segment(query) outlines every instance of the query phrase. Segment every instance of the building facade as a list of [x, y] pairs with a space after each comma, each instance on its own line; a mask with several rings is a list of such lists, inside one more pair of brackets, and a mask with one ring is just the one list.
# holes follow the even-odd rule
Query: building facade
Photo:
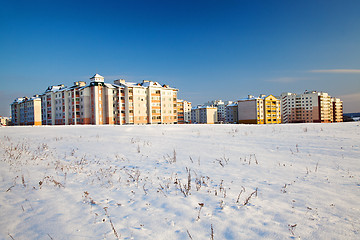
[[238, 103], [233, 103], [226, 106], [226, 117], [225, 122], [228, 123], [238, 123]]
[[262, 96], [264, 107], [263, 105], [264, 113], [264, 123], [267, 124], [278, 124], [282, 122], [281, 119], [281, 103], [280, 99], [277, 98], [272, 95], [267, 95], [269, 96], [262, 95], [261, 98]]
[[331, 97], [333, 112], [333, 122], [343, 122], [343, 102], [338, 98], [333, 97], [332, 99]]
[[[37, 125], [65, 125], [88, 124], [98, 125], [109, 124], [172, 124], [177, 123], [177, 89], [172, 88], [167, 85], [160, 85], [159, 83], [145, 80], [141, 83], [129, 83], [122, 79], [115, 80], [114, 84], [104, 83], [104, 77], [96, 73], [90, 80], [89, 85], [82, 81], [76, 82], [70, 88], [63, 85], [50, 86], [40, 97], [31, 101], [36, 101], [36, 106], [40, 106], [39, 111], [33, 114], [41, 118], [40, 123], [34, 120]], [[13, 120], [15, 125], [24, 125], [24, 118], [28, 112], [21, 103], [25, 100], [22, 98], [15, 100], [11, 107]], [[32, 125], [29, 120], [25, 124]], [[35, 116], [34, 119], [39, 119]]]
[[282, 116], [284, 123], [323, 123], [338, 122], [342, 121], [342, 117], [343, 113], [341, 100], [337, 98], [331, 98], [328, 93], [313, 91], [306, 91], [302, 94], [288, 93], [281, 94]]
[[233, 103], [229, 101], [229, 102], [226, 103], [221, 100], [212, 100], [214, 101], [210, 101], [204, 104], [204, 106], [216, 107], [217, 109], [217, 121], [220, 123], [225, 123], [226, 121], [226, 107], [227, 105]]
[[29, 98], [25, 97], [21, 98], [17, 98], [11, 105], [12, 124], [15, 125], [41, 125], [42, 122], [41, 117], [41, 100], [39, 96], [35, 95], [34, 97]]
[[190, 102], [183, 100], [178, 99], [177, 102], [177, 108], [178, 124], [187, 124], [191, 123], [191, 102]]
[[161, 85], [156, 82], [145, 80], [141, 83], [129, 83], [122, 79], [114, 81], [115, 90], [117, 95], [113, 97], [114, 105], [115, 122], [121, 124], [172, 124], [177, 123], [178, 119], [177, 108], [177, 89], [172, 88], [167, 85]]
[[192, 123], [207, 124], [211, 124], [218, 123], [217, 114], [217, 107], [203, 106], [196, 106], [198, 107], [193, 107], [191, 111], [191, 119]]
[[238, 101], [238, 123], [251, 124], [277, 124], [281, 123], [281, 107], [280, 100], [272, 95], [260, 95], [259, 97], [255, 97], [249, 94], [248, 97]]

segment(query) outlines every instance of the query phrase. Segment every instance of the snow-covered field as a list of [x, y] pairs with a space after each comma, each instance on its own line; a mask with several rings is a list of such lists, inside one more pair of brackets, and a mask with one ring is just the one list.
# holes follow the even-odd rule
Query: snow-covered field
[[360, 239], [360, 123], [327, 124], [247, 125], [169, 125], [147, 126], [70, 126], [48, 127], [0, 127], [0, 239], [7, 239], [182, 239]]

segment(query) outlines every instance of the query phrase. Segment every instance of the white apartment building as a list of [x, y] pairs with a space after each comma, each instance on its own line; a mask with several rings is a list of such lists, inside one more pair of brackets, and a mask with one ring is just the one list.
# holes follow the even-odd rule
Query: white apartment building
[[231, 102], [230, 102], [227, 104], [221, 100], [212, 100], [214, 101], [210, 101], [204, 104], [204, 106], [216, 107], [217, 109], [217, 121], [220, 123], [224, 123], [226, 120], [226, 107], [227, 105], [233, 103]]
[[191, 106], [191, 102], [190, 102], [183, 100], [178, 99], [177, 102], [178, 123], [179, 124], [186, 124], [191, 123], [191, 111], [192, 107]]
[[33, 97], [29, 98], [25, 97], [21, 98], [17, 98], [11, 105], [12, 119], [13, 125], [41, 125], [41, 99], [36, 95]]
[[58, 113], [59, 112], [55, 110], [58, 105], [57, 102], [60, 97], [56, 96], [59, 94], [62, 94], [62, 90], [66, 89], [64, 85], [57, 85], [55, 86], [49, 86], [45, 92], [41, 95], [40, 94], [41, 102], [41, 111], [42, 125], [56, 125], [55, 121], [56, 113]]
[[218, 122], [217, 115], [217, 109], [216, 107], [204, 106], [196, 106], [198, 107], [193, 107], [191, 111], [191, 119], [192, 123], [209, 124], [213, 124]]

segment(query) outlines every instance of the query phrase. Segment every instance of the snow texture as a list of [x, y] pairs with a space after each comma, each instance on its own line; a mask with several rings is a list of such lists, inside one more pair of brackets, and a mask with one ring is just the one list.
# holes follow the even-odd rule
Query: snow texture
[[219, 239], [360, 239], [360, 225], [360, 126], [357, 122], [333, 124], [240, 125], [81, 126], [5, 127], [0, 128], [0, 239]]

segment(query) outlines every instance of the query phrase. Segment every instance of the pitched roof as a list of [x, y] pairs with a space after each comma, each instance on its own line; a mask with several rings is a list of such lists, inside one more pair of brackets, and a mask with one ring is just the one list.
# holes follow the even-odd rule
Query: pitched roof
[[97, 73], [91, 78], [105, 78]]

